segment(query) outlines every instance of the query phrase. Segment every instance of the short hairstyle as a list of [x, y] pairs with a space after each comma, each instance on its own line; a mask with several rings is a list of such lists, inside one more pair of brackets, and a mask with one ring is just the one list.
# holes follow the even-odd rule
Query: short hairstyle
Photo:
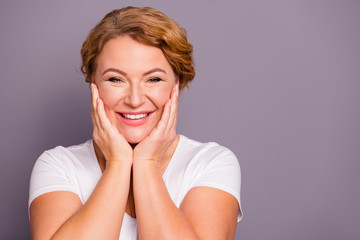
[[107, 41], [113, 38], [123, 35], [128, 35], [133, 39], [143, 44], [156, 47], [162, 50], [163, 53], [179, 80], [179, 90], [183, 89], [195, 76], [193, 56], [193, 48], [187, 38], [186, 30], [173, 20], [158, 10], [148, 7], [141, 8], [133, 7], [128, 7], [120, 9], [114, 10], [106, 15], [89, 33], [81, 48], [82, 65], [81, 70], [85, 77], [86, 82], [90, 82], [92, 77], [96, 70], [97, 64], [97, 59]]

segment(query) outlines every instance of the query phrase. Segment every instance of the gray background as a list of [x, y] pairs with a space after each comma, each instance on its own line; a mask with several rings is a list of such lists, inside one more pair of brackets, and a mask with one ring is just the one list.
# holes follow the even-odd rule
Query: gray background
[[359, 217], [360, 211], [359, 175], [360, 139], [360, 1], [340, 0], [318, 1], [265, 0], [261, 1], [189, 1], [34, 1], [17, 1], [1, 1], [0, 6], [0, 128], [1, 140], [0, 185], [1, 189], [0, 208], [0, 239], [29, 239], [27, 208], [28, 187], [31, 170], [36, 159], [45, 150], [60, 145], [67, 146], [83, 142], [91, 136], [91, 127], [88, 87], [79, 71], [80, 61], [80, 47], [88, 32], [108, 11], [128, 5], [151, 6], [163, 11], [187, 29], [189, 37], [195, 48], [197, 75], [189, 91], [183, 92], [180, 103], [178, 132], [200, 141], [215, 141], [230, 148], [238, 156], [242, 169], [242, 204], [245, 218], [238, 224], [236, 239], [281, 239], [360, 239]]

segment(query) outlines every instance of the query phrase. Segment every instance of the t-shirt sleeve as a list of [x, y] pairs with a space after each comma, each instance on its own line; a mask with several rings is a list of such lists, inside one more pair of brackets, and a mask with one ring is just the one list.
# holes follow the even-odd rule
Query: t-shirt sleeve
[[62, 160], [62, 154], [60, 149], [56, 148], [45, 152], [37, 159], [33, 168], [30, 181], [29, 194], [29, 198], [28, 207], [30, 207], [31, 202], [36, 198], [42, 194], [54, 191], [68, 191], [76, 193], [74, 188], [69, 179], [65, 164]]
[[224, 191], [229, 193], [235, 197], [238, 201], [239, 207], [238, 221], [240, 221], [242, 217], [241, 203], [240, 199], [241, 177], [241, 172], [239, 162], [234, 154], [228, 149], [224, 147], [218, 145], [212, 148], [211, 148], [204, 152], [200, 158], [202, 167], [198, 169], [202, 170], [197, 173], [197, 177], [195, 181], [191, 184], [191, 188], [200, 186], [204, 186], [216, 188]]

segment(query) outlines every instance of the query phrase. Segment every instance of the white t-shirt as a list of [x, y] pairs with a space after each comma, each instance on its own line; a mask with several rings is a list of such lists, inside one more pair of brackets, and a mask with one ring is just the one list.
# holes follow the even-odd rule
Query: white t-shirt
[[[175, 205], [179, 207], [189, 190], [198, 186], [205, 186], [220, 189], [229, 193], [237, 199], [240, 209], [238, 216], [238, 222], [242, 218], [242, 214], [240, 202], [240, 194], [241, 176], [239, 163], [235, 155], [228, 149], [215, 143], [201, 143], [180, 135], [180, 141], [163, 175], [163, 179], [170, 195]], [[45, 193], [55, 191], [68, 191], [73, 192], [78, 195], [83, 204], [87, 201], [102, 175], [102, 173], [95, 154], [92, 140], [89, 140], [83, 144], [72, 146], [67, 148], [59, 146], [53, 149], [46, 151], [39, 157], [34, 166], [31, 177], [29, 199], [29, 206], [35, 198]], [[120, 235], [120, 239], [138, 239], [138, 235], [136, 218], [131, 217], [125, 213]]]

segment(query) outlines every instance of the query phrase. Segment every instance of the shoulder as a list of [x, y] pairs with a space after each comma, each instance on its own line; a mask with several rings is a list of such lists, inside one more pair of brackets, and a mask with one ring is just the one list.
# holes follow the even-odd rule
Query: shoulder
[[[229, 149], [217, 143], [213, 142], [202, 143], [183, 136], [181, 136], [181, 144], [178, 157], [184, 157], [177, 162], [186, 162], [178, 164], [178, 170], [181, 170], [180, 164], [182, 164], [184, 175], [183, 181], [186, 187], [186, 192], [187, 192], [196, 187], [209, 187], [219, 189], [231, 194], [237, 199], [240, 208], [241, 171], [239, 161], [233, 152]], [[242, 215], [240, 210], [238, 217], [239, 221]]]
[[241, 174], [240, 165], [238, 160], [234, 153], [229, 149], [217, 143], [213, 142], [202, 143], [188, 138], [181, 135], [179, 147], [175, 153], [175, 168], [179, 171], [185, 171], [187, 176], [195, 179], [199, 179], [203, 176], [208, 176], [207, 179], [216, 178], [231, 178], [235, 182], [240, 182]]
[[39, 162], [44, 162], [49, 164], [58, 165], [64, 165], [68, 164], [72, 162], [81, 160], [85, 155], [91, 154], [92, 140], [89, 140], [84, 143], [67, 147], [62, 146], [58, 146], [52, 149], [47, 150], [42, 153], [35, 164]]
[[42, 153], [35, 163], [31, 173], [29, 191], [29, 205], [37, 197], [45, 193], [53, 191], [69, 191], [80, 195], [79, 176], [85, 176], [82, 171], [88, 171], [95, 168], [96, 164], [92, 164], [92, 158], [85, 157], [91, 153], [92, 141], [90, 140], [82, 144], [68, 147], [58, 146]]
[[196, 161], [207, 165], [210, 164], [232, 162], [236, 165], [239, 165], [238, 159], [232, 151], [226, 147], [219, 144], [215, 142], [210, 142], [204, 143], [194, 140], [193, 140], [181, 135], [180, 154], [184, 157], [188, 157], [192, 161]]
[[68, 177], [73, 175], [80, 171], [85, 171], [80, 169], [86, 169], [93, 168], [93, 159], [92, 155], [94, 155], [91, 150], [92, 150], [92, 141], [88, 140], [87, 142], [77, 145], [67, 147], [59, 146], [52, 149], [47, 150], [42, 153], [36, 161], [33, 167], [31, 176], [31, 180], [38, 178], [43, 180], [43, 178], [50, 178], [54, 179], [55, 176], [59, 176]]

